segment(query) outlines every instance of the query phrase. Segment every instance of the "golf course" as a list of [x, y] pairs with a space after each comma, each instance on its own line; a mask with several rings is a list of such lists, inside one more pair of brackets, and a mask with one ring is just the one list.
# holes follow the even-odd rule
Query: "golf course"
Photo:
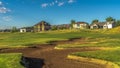
[[[100, 29], [90, 30], [91, 29], [85, 30], [62, 30], [50, 31], [38, 33], [0, 33], [0, 68], [42, 68], [74, 68], [72, 67], [77, 68], [120, 68], [120, 56], [119, 58], [120, 52], [120, 31], [119, 29], [120, 27], [116, 27], [116, 28], [104, 30]], [[27, 57], [35, 59], [38, 61], [37, 59], [41, 60], [39, 62], [38, 64], [37, 62], [31, 63], [29, 62], [28, 66], [27, 64], [26, 66], [27, 61], [23, 62], [25, 61], [22, 59], [20, 59], [24, 57]], [[98, 63], [94, 61], [98, 60]], [[36, 67], [35, 65], [36, 63]]]

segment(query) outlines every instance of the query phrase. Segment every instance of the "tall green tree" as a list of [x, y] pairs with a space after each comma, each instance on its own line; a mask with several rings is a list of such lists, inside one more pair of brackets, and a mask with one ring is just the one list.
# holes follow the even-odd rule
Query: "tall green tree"
[[107, 17], [106, 20], [108, 22], [114, 21], [116, 20], [112, 17]]
[[120, 20], [117, 20], [115, 24], [116, 28], [118, 26], [120, 26]]
[[92, 21], [92, 24], [100, 22], [98, 21], [100, 20], [96, 19]]
[[75, 20], [71, 20], [71, 24], [70, 24], [73, 29], [73, 24], [77, 23], [76, 22]]
[[13, 32], [17, 32], [18, 31], [16, 27], [14, 26], [13, 26], [11, 31]]

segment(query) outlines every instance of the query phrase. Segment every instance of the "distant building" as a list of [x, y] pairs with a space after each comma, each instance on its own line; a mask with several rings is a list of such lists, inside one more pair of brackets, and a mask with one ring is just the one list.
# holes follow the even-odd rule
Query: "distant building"
[[42, 21], [34, 25], [34, 32], [38, 32], [50, 30], [51, 29], [51, 25], [48, 23], [44, 21]]
[[20, 28], [20, 31], [21, 33], [26, 32], [33, 32], [33, 27], [22, 27], [24, 28]]
[[98, 22], [100, 23], [95, 23], [90, 25], [90, 29], [110, 29], [114, 27], [115, 25], [115, 23], [113, 22]]
[[59, 30], [66, 29], [70, 29], [71, 28], [70, 24], [62, 24], [60, 25], [52, 25], [51, 28], [53, 30]]
[[78, 23], [74, 23], [73, 26], [74, 29], [84, 29], [88, 28], [88, 24], [85, 22], [76, 22]]

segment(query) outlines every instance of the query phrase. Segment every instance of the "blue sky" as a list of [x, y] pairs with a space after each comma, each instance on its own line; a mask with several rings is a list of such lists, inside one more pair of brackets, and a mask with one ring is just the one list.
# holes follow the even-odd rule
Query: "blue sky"
[[117, 19], [120, 19], [120, 0], [0, 0], [0, 28], [9, 28], [13, 26], [22, 27], [27, 26], [31, 26], [37, 23], [42, 20], [44, 20], [50, 23], [51, 24], [65, 24], [70, 23], [70, 20], [73, 19], [77, 21], [84, 21], [90, 23], [94, 19], [99, 19], [101, 21], [105, 21], [105, 18], [111, 16]]

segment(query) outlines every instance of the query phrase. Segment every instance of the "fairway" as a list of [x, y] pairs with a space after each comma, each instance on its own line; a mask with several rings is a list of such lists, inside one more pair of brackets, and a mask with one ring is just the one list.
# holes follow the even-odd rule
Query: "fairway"
[[12, 47], [16, 46], [17, 47], [24, 46], [28, 46], [34, 44], [45, 44], [49, 42], [50, 41], [65, 40], [69, 39], [70, 38], [75, 38], [84, 36], [88, 36], [91, 34], [86, 35], [88, 34], [84, 35], [86, 32], [82, 32], [79, 30], [75, 31], [71, 30], [73, 31], [64, 30], [62, 31], [53, 31], [49, 32], [37, 33], [0, 33], [0, 47], [6, 47], [4, 46], [8, 47]]
[[17, 53], [10, 53], [6, 54], [0, 54], [0, 68], [23, 68], [25, 67], [21, 66], [20, 61], [22, 59], [20, 59], [22, 55], [23, 54]]
[[[60, 31], [53, 31], [38, 33], [0, 33], [0, 48], [15, 48], [26, 47], [34, 45], [44, 44], [48, 45], [53, 43], [55, 43], [50, 41], [56, 41], [57, 46], [56, 44], [55, 48], [62, 49], [69, 49], [73, 50], [73, 53], [70, 52], [69, 54], [66, 53], [66, 55], [75, 55], [73, 56], [84, 57], [97, 59], [109, 61], [114, 63], [120, 65], [119, 55], [120, 49], [120, 39], [119, 41], [120, 36], [119, 33], [114, 34], [109, 34], [104, 32], [100, 30], [96, 31], [97, 30], [79, 30], [75, 31], [71, 30], [71, 31], [66, 30], [62, 30]], [[4, 64], [4, 66], [0, 67], [1, 68], [10, 68], [8, 67], [5, 65], [8, 64], [9, 64], [9, 62], [10, 61], [17, 65], [16, 66], [11, 68], [22, 68], [22, 67], [19, 62], [20, 62], [21, 54], [16, 54], [16, 53], [14, 54], [1, 54], [0, 57], [1, 59], [0, 64]], [[104, 48], [97, 51], [89, 51], [92, 47], [92, 50], [97, 50], [95, 49]], [[79, 48], [83, 48], [83, 51], [87, 51], [85, 52], [79, 52]], [[12, 61], [11, 60], [11, 58], [17, 58]], [[9, 57], [6, 58], [4, 57], [8, 55]], [[4, 63], [2, 63], [6, 61], [8, 61], [8, 62]], [[43, 47], [47, 47], [43, 45]], [[21, 50], [23, 53], [25, 52]], [[10, 66], [12, 66], [11, 63], [10, 64]], [[48, 51], [51, 49], [46, 50]], [[85, 50], [89, 49], [88, 50], [88, 51]], [[33, 48], [32, 50], [34, 50]], [[36, 50], [38, 50], [37, 48]], [[16, 49], [15, 51], [17, 51]], [[32, 54], [34, 54], [33, 52]], [[67, 50], [66, 51], [67, 53]]]

